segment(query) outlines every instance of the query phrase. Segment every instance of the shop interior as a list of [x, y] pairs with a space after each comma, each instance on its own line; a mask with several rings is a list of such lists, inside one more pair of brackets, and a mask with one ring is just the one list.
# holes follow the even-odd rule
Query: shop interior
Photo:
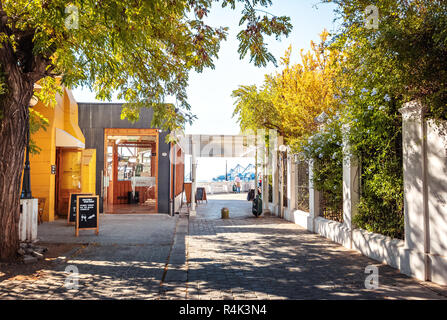
[[104, 208], [106, 213], [156, 213], [158, 204], [157, 194], [158, 174], [158, 134], [150, 132], [143, 132], [139, 135], [123, 135], [117, 134], [119, 129], [115, 129], [113, 134], [106, 134], [106, 148], [104, 178]]

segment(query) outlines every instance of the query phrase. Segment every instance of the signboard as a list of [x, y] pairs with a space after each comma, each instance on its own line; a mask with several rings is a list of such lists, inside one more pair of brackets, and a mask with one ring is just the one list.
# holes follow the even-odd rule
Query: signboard
[[67, 222], [68, 224], [77, 222], [76, 221], [77, 205], [77, 196], [84, 195], [93, 195], [90, 193], [70, 193], [69, 200], [68, 213], [67, 218]]
[[204, 187], [198, 187], [196, 190], [196, 202], [199, 201], [207, 201], [206, 192]]
[[84, 196], [77, 196], [77, 212], [78, 212], [76, 220], [76, 228], [75, 232], [77, 238], [80, 229], [85, 230], [96, 230], [96, 235], [100, 234], [99, 233], [99, 196], [91, 196], [93, 195], [88, 196], [82, 195]]

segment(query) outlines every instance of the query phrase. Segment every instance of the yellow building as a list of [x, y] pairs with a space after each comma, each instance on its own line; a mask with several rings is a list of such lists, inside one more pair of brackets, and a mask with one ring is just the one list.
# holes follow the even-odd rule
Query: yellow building
[[66, 216], [68, 211], [68, 201], [70, 193], [90, 193], [95, 194], [96, 158], [96, 149], [85, 149], [85, 138], [78, 124], [78, 106], [70, 90], [63, 87], [63, 96], [57, 95], [56, 99], [57, 103], [55, 107], [48, 106], [39, 102], [32, 108], [48, 119], [49, 124], [46, 130], [41, 129], [31, 137], [41, 149], [40, 154], [30, 155], [31, 177], [31, 190], [34, 198], [39, 198], [43, 212], [43, 221], [52, 221], [58, 216]]

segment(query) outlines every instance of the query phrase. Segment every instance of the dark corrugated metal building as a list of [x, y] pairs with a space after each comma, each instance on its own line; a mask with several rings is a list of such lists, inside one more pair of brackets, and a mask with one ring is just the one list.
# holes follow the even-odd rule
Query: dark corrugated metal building
[[[112, 194], [117, 204], [114, 208], [120, 209], [121, 204], [128, 204], [132, 202], [126, 198], [132, 183], [136, 185], [136, 189], [141, 191], [139, 201], [143, 208], [145, 203], [150, 203], [151, 197], [156, 199], [156, 212], [163, 213], [169, 213], [170, 181], [170, 164], [169, 159], [170, 145], [164, 141], [169, 132], [151, 129], [151, 122], [153, 115], [153, 111], [145, 108], [141, 110], [139, 121], [134, 123], [121, 118], [122, 103], [78, 103], [79, 111], [79, 125], [85, 137], [85, 148], [96, 149], [96, 194], [112, 199], [108, 194]], [[109, 183], [102, 178], [109, 170], [104, 161], [114, 163], [117, 173], [110, 175], [112, 182], [120, 181], [120, 189], [115, 185], [115, 192], [104, 191]], [[143, 190], [140, 186], [150, 179], [156, 180], [156, 185], [151, 191], [149, 187]], [[135, 135], [125, 137], [126, 132], [139, 132], [143, 134], [137, 138]], [[148, 162], [148, 169], [138, 169], [138, 165], [142, 167], [140, 160]], [[135, 172], [146, 172], [143, 176], [135, 178]], [[109, 157], [109, 152], [122, 153]], [[112, 130], [115, 134], [108, 136], [107, 132]], [[135, 145], [137, 140], [146, 145]], [[122, 136], [119, 129], [136, 129], [134, 130], [123, 130]], [[144, 150], [149, 150], [149, 155], [145, 156]], [[135, 184], [133, 179], [141, 179], [136, 182], [141, 184]], [[105, 154], [106, 146], [109, 151]], [[148, 138], [151, 133], [153, 138]], [[154, 147], [149, 147], [152, 142]], [[130, 152], [127, 156], [124, 152]]]

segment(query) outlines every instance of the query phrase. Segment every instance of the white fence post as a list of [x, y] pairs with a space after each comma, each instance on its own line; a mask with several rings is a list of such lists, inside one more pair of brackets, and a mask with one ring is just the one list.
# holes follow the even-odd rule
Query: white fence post
[[353, 231], [355, 227], [353, 223], [353, 218], [357, 211], [357, 206], [359, 202], [360, 191], [359, 186], [360, 175], [358, 161], [357, 157], [351, 154], [350, 146], [348, 137], [349, 127], [350, 126], [344, 125], [342, 130], [343, 132], [343, 224], [348, 230], [348, 237], [347, 242], [348, 247], [352, 249]]
[[309, 208], [310, 218], [312, 222], [312, 225], [310, 231], [317, 232], [316, 228], [315, 227], [315, 220], [320, 214], [320, 193], [321, 192], [316, 189], [315, 189], [313, 181], [314, 171], [314, 160], [309, 160]]
[[269, 205], [269, 180], [268, 182], [269, 174], [270, 170], [269, 153], [265, 144], [264, 142], [263, 147], [263, 163], [262, 168], [263, 172], [262, 183], [262, 189], [261, 187], [262, 197], [263, 213], [268, 213], [270, 212]]
[[424, 280], [428, 280], [427, 264], [428, 260], [428, 235], [426, 231], [427, 225], [427, 191], [425, 151], [425, 139], [426, 129], [424, 123], [425, 108], [419, 101], [414, 101], [406, 104], [399, 110], [402, 115], [403, 161], [404, 197], [405, 248], [401, 256], [400, 268], [402, 273]]
[[294, 155], [289, 153], [288, 152], [287, 163], [287, 209], [286, 213], [287, 215], [286, 219], [290, 221], [294, 222], [294, 212], [296, 209], [296, 196], [297, 192], [296, 187], [296, 178], [295, 180], [296, 172], [296, 165], [294, 159]]
[[427, 196], [426, 235], [426, 243], [425, 252], [428, 256], [427, 277], [432, 281], [440, 284], [447, 285], [447, 247], [446, 243], [447, 229], [447, 150], [447, 120], [439, 121], [432, 119], [425, 121], [426, 129], [426, 162]]
[[278, 194], [278, 185], [279, 181], [278, 170], [278, 163], [277, 144], [277, 140], [275, 139], [274, 138], [271, 150], [272, 162], [271, 160], [272, 180], [272, 214], [275, 215], [277, 214]]
[[[192, 163], [191, 182], [192, 180], [191, 189], [191, 208], [189, 212], [189, 216], [191, 217], [195, 217], [196, 215], [196, 201], [195, 197], [197, 188], [196, 174], [197, 170], [196, 148], [198, 147], [195, 142], [193, 138], [191, 142]], [[200, 149], [199, 152], [200, 154]]]

